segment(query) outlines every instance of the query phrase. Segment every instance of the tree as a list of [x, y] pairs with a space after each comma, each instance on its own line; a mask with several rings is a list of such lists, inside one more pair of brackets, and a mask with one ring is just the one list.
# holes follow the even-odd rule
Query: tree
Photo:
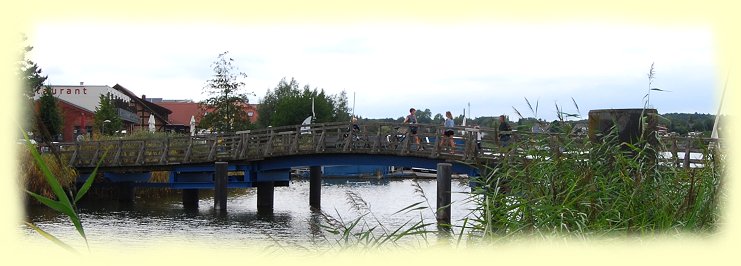
[[49, 141], [58, 141], [58, 135], [62, 133], [63, 123], [56, 97], [53, 96], [50, 87], [46, 86], [43, 91], [42, 95], [39, 99], [39, 103], [38, 122], [39, 126], [44, 128], [40, 130], [45, 133], [41, 135], [42, 139]]
[[418, 124], [419, 123], [432, 123], [432, 115], [431, 110], [427, 108], [428, 109], [422, 110], [417, 110], [416, 115]]
[[350, 109], [348, 106], [348, 100], [346, 90], [342, 90], [340, 94], [332, 99], [334, 104], [334, 109], [333, 111], [335, 116], [334, 121], [350, 121], [351, 119]]
[[[299, 83], [293, 78], [288, 82], [284, 77], [273, 90], [268, 90], [265, 97], [258, 108], [260, 114], [259, 121], [260, 126], [264, 127], [271, 126], [283, 126], [300, 124], [306, 118], [315, 114], [313, 118], [313, 122], [320, 123], [344, 121], [349, 121], [349, 109], [347, 106], [347, 97], [341, 93], [337, 96], [328, 95], [321, 89], [316, 88], [311, 89], [309, 85], [305, 85], [301, 91], [299, 88]], [[312, 111], [312, 100], [313, 102], [313, 114]]]
[[109, 92], [108, 94], [104, 95], [100, 95], [99, 104], [96, 108], [94, 115], [94, 127], [97, 132], [100, 132], [105, 135], [111, 135], [120, 129], [123, 123], [118, 114], [117, 109], [114, 105]]
[[439, 113], [437, 113], [434, 117], [432, 121], [433, 124], [441, 124], [445, 121], [445, 117], [441, 114]]
[[[23, 89], [22, 93], [26, 98], [30, 100], [42, 89], [43, 85], [47, 78], [48, 77], [41, 74], [42, 70], [37, 64], [28, 58], [28, 52], [32, 51], [33, 47], [28, 45], [23, 48], [22, 53], [19, 57], [19, 61], [17, 62], [18, 70], [17, 74], [22, 83]], [[28, 38], [26, 36], [22, 36], [22, 40], [25, 42]]]
[[248, 93], [243, 90], [246, 83], [240, 80], [248, 76], [244, 73], [239, 71], [237, 67], [233, 65], [234, 59], [229, 58], [228, 51], [220, 54], [217, 59], [212, 65], [214, 76], [207, 81], [207, 85], [204, 88], [203, 93], [210, 96], [199, 104], [202, 110], [206, 113], [200, 122], [199, 127], [204, 128], [210, 128], [214, 131], [219, 132], [227, 132], [243, 130], [251, 128], [249, 117], [243, 107], [249, 103], [248, 98]]
[[[37, 128], [38, 123], [31, 125], [32, 122], [39, 121], [33, 107], [34, 105], [34, 97], [38, 91], [42, 88], [47, 76], [43, 76], [41, 68], [34, 62], [28, 58], [28, 53], [34, 48], [29, 45], [25, 45], [20, 51], [16, 64], [16, 75], [20, 83], [22, 88], [20, 101], [26, 103], [21, 105], [21, 118], [24, 121], [19, 121], [27, 131], [35, 131], [39, 136], [44, 130]], [[28, 38], [24, 35], [21, 34], [22, 42], [26, 42]], [[45, 136], [46, 140], [50, 138], [49, 136]]]

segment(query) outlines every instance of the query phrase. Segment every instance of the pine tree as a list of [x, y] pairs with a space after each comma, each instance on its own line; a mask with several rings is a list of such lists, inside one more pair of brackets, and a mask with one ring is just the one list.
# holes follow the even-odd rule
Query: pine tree
[[[47, 76], [43, 76], [41, 68], [34, 62], [28, 58], [28, 53], [33, 50], [33, 46], [25, 46], [22, 51], [22, 53], [17, 64], [18, 70], [17, 74], [23, 85], [23, 94], [28, 100], [33, 99], [36, 94], [44, 87], [43, 85], [47, 78]], [[24, 42], [28, 39], [24, 36], [21, 36]]]
[[117, 108], [113, 104], [110, 93], [104, 95], [100, 95], [99, 104], [95, 111], [94, 116], [94, 127], [96, 132], [101, 132], [105, 135], [111, 135], [120, 129], [123, 123], [119, 116], [117, 112]]
[[348, 101], [347, 94], [344, 89], [338, 96], [334, 97], [333, 96], [335, 121], [341, 122], [342, 121], [350, 121], [351, 117], [350, 111], [350, 107], [348, 105]]
[[[32, 131], [36, 132], [36, 135], [42, 135], [43, 130], [35, 128], [38, 125], [33, 125], [31, 124], [37, 116], [34, 110], [34, 97], [38, 91], [42, 88], [47, 76], [43, 76], [41, 68], [34, 62], [28, 58], [28, 54], [34, 47], [27, 45], [21, 49], [16, 62], [17, 67], [16, 72], [17, 77], [21, 84], [22, 88], [20, 101], [26, 104], [21, 105], [22, 110], [21, 111], [20, 122], [27, 131]], [[28, 41], [24, 34], [21, 37], [23, 42]]]
[[237, 67], [233, 65], [234, 59], [228, 57], [228, 52], [220, 53], [217, 59], [212, 65], [214, 73], [213, 78], [208, 80], [207, 84], [202, 92], [210, 97], [200, 103], [200, 107], [207, 113], [201, 120], [199, 126], [201, 128], [210, 128], [214, 131], [219, 132], [229, 132], [243, 130], [252, 128], [247, 112], [242, 108], [249, 103], [248, 101], [248, 94], [242, 90], [246, 83], [239, 79], [248, 77], [245, 73], [239, 71]]
[[40, 127], [44, 127], [46, 129], [44, 133], [49, 133], [47, 134], [41, 134], [42, 138], [48, 141], [59, 141], [58, 135], [62, 133], [63, 122], [57, 100], [52, 94], [50, 86], [46, 86], [43, 91], [42, 95], [39, 99], [39, 107], [38, 118]]

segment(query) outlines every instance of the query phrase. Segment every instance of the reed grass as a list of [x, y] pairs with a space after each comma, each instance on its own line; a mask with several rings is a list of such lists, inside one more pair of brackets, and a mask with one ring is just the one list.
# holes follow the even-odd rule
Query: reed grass
[[[428, 234], [436, 232], [427, 228], [435, 224], [425, 220], [420, 212], [419, 218], [411, 218], [401, 225], [394, 228], [389, 228], [372, 212], [371, 207], [361, 196], [352, 191], [346, 191], [347, 202], [358, 216], [347, 221], [337, 213], [335, 217], [323, 211], [321, 215], [323, 222], [320, 226], [322, 230], [332, 236], [323, 235], [323, 243], [336, 250], [378, 250], [397, 249], [409, 245], [420, 247], [425, 247], [430, 245]], [[425, 204], [426, 198], [424, 200], [413, 203], [399, 210], [391, 215], [412, 213], [413, 212], [432, 211], [429, 207], [429, 203]], [[418, 183], [415, 187], [424, 195]]]
[[[49, 198], [54, 198], [56, 197], [49, 184], [46, 182], [44, 174], [36, 164], [30, 150], [26, 149], [20, 151], [18, 164], [20, 176], [20, 186], [24, 189]], [[78, 174], [74, 168], [67, 164], [59, 164], [59, 161], [55, 159], [53, 154], [44, 153], [46, 154], [40, 154], [40, 158], [59, 182], [61, 186], [66, 189], [73, 188]], [[32, 203], [33, 201], [27, 202]]]
[[[658, 147], [653, 146], [645, 140], [640, 140], [636, 143], [621, 143], [617, 141], [617, 135], [614, 130], [596, 143], [584, 138], [573, 138], [566, 135], [553, 136], [512, 143], [511, 149], [517, 151], [517, 155], [505, 157], [496, 167], [488, 169], [486, 174], [474, 180], [479, 186], [472, 189], [470, 200], [477, 205], [470, 234], [487, 241], [497, 241], [514, 236], [541, 237], [554, 235], [582, 237], [617, 236], [641, 236], [681, 232], [699, 233], [715, 231], [720, 214], [720, 206], [725, 197], [721, 181], [725, 171], [725, 157], [719, 149], [704, 152], [705, 163], [703, 168], [680, 168], [657, 164]], [[565, 132], [572, 132], [568, 125]]]
[[[91, 187], [95, 176], [96, 176], [98, 167], [103, 160], [101, 159], [93, 171], [71, 200], [71, 192], [69, 196], [57, 178], [47, 165], [38, 151], [36, 145], [32, 144], [28, 136], [24, 130], [21, 130], [23, 134], [27, 148], [34, 160], [38, 169], [42, 172], [44, 177], [55, 197], [55, 199], [41, 195], [28, 190], [25, 192], [43, 204], [69, 217], [80, 236], [84, 239], [85, 244], [89, 252], [89, 244], [83, 227], [80, 219], [77, 213], [76, 203], [81, 200]], [[46, 232], [31, 222], [25, 222], [25, 224], [44, 237], [63, 248], [76, 253], [76, 250], [53, 235]], [[105, 152], [102, 157], [105, 158]]]

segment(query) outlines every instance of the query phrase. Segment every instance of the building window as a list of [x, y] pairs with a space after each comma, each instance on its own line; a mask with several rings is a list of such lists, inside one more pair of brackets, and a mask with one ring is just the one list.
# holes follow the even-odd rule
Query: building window
[[252, 111], [248, 112], [248, 116], [251, 117], [254, 115], [254, 112], [250, 112]]

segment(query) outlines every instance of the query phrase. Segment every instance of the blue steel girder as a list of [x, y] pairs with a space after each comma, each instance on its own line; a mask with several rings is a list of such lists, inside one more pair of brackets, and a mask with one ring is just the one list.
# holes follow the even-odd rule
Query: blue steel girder
[[447, 161], [443, 159], [430, 158], [426, 157], [403, 156], [374, 154], [309, 154], [307, 155], [299, 155], [285, 156], [266, 158], [263, 160], [254, 162], [255, 170], [259, 172], [272, 170], [287, 169], [294, 167], [323, 166], [338, 165], [382, 165], [404, 167], [411, 167], [431, 169], [436, 169], [438, 163], [451, 163], [453, 173], [464, 173], [473, 176], [478, 175], [479, 171], [477, 167], [463, 163], [454, 161]]

